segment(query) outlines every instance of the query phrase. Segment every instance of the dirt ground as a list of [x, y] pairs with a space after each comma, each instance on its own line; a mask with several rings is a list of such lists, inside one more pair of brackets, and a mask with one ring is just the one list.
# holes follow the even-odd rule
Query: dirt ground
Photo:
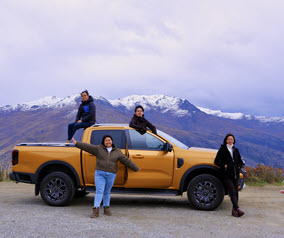
[[188, 205], [186, 194], [182, 197], [157, 197], [125, 195], [112, 195], [111, 208], [113, 215], [109, 217], [102, 214], [96, 219], [89, 218], [92, 209], [94, 194], [90, 194], [84, 198], [74, 199], [71, 205], [66, 207], [52, 207], [45, 204], [40, 196], [34, 197], [34, 185], [24, 184], [16, 184], [12, 182], [0, 182], [0, 237], [125, 237], [239, 237], [284, 237], [284, 194], [280, 194], [281, 187], [272, 186], [258, 187], [248, 187], [240, 193], [240, 206], [246, 213], [242, 218], [231, 217], [231, 203], [227, 195], [219, 208], [213, 211], [197, 211]]

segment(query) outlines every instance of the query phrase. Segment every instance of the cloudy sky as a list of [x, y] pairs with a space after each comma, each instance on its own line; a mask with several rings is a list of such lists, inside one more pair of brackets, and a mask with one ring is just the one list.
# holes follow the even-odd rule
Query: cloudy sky
[[20, 103], [38, 99], [44, 96], [54, 96], [63, 97], [75, 94], [86, 88], [94, 95], [113, 99], [135, 94], [163, 94], [185, 98], [195, 105], [230, 112], [242, 112], [247, 114], [273, 116], [284, 116], [283, 102], [284, 98], [283, 88], [284, 60], [284, 0], [242, 0], [238, 1], [218, 0], [212, 1], [178, 0], [174, 1], [160, 0], [141, 1], [113, 0], [81, 0], [73, 1], [3, 0], [0, 4], [0, 106]]

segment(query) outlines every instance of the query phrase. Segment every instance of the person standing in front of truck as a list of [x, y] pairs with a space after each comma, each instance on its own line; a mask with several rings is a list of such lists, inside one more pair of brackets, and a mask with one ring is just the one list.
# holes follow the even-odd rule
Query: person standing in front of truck
[[157, 134], [156, 127], [149, 122], [144, 116], [144, 108], [140, 105], [139, 105], [135, 107], [135, 113], [132, 118], [129, 124], [129, 126], [133, 128], [138, 130], [141, 134], [145, 134], [148, 128], [155, 134]]
[[234, 146], [235, 142], [235, 137], [231, 134], [227, 134], [224, 139], [222, 144], [216, 156], [214, 163], [221, 168], [221, 174], [224, 182], [228, 189], [229, 194], [231, 201], [233, 205], [232, 212], [233, 217], [242, 217], [245, 213], [239, 208], [238, 203], [238, 195], [239, 177], [240, 169], [244, 164], [242, 160], [238, 149]]
[[91, 218], [95, 218], [99, 216], [99, 208], [103, 199], [104, 214], [111, 216], [110, 207], [111, 190], [115, 180], [117, 171], [117, 165], [118, 161], [131, 169], [136, 172], [140, 170], [138, 166], [122, 153], [120, 149], [116, 147], [111, 136], [106, 134], [102, 139], [101, 145], [93, 145], [86, 143], [81, 142], [77, 142], [74, 138], [72, 139], [75, 146], [87, 152], [96, 156], [96, 160], [95, 179], [96, 192], [94, 202], [93, 212], [92, 213]]
[[68, 126], [68, 139], [65, 143], [70, 143], [70, 141], [73, 136], [78, 129], [90, 127], [91, 125], [95, 124], [96, 120], [96, 106], [95, 106], [93, 98], [89, 94], [87, 90], [83, 90], [85, 91], [81, 92], [81, 96], [82, 102], [79, 107], [76, 118], [74, 123], [70, 123]]

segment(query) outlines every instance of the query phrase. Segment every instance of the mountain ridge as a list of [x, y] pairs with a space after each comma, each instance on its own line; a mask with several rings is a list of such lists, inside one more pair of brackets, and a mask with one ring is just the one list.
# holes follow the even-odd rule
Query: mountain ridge
[[[173, 136], [190, 147], [202, 147], [218, 149], [225, 135], [230, 132], [236, 135], [237, 146], [241, 151], [242, 156], [247, 160], [248, 164], [255, 165], [259, 163], [268, 164], [284, 168], [284, 140], [282, 139], [284, 134], [284, 123], [262, 122], [258, 120], [252, 120], [240, 119], [236, 120], [220, 117], [206, 113], [189, 102], [188, 100], [159, 94], [160, 95], [133, 95], [120, 99], [108, 100], [101, 96], [93, 98], [97, 108], [97, 121], [100, 123], [128, 123], [133, 115], [135, 106], [141, 104], [145, 109], [145, 117], [156, 125], [157, 128]], [[7, 151], [11, 151], [15, 144], [23, 142], [66, 141], [67, 125], [75, 120], [76, 112], [81, 101], [79, 93], [66, 98], [46, 97], [40, 100], [11, 106], [0, 107], [0, 160], [6, 161], [7, 164], [10, 159]]]
[[[284, 123], [284, 117], [273, 117], [261, 116], [247, 115], [240, 112], [234, 112], [232, 113], [200, 107], [196, 107], [190, 103], [187, 99], [160, 94], [153, 95], [132, 95], [117, 99], [109, 100], [101, 96], [92, 97], [97, 100], [102, 100], [110, 104], [115, 107], [124, 106], [128, 110], [135, 107], [136, 105], [141, 104], [146, 110], [150, 106], [151, 109], [155, 108], [164, 110], [161, 112], [166, 112], [168, 111], [176, 113], [176, 115], [180, 117], [188, 115], [188, 111], [181, 108], [177, 108], [181, 105], [189, 103], [193, 109], [199, 110], [207, 114], [228, 119], [237, 120], [257, 120], [264, 123]], [[31, 110], [35, 110], [44, 108], [59, 107], [76, 105], [76, 102], [80, 101], [80, 94], [74, 94], [74, 95], [62, 98], [55, 96], [47, 96], [39, 99], [24, 103], [13, 105], [6, 105], [0, 107], [0, 112], [8, 111], [9, 112], [17, 110], [23, 110], [21, 111]], [[144, 100], [144, 102], [140, 102]]]

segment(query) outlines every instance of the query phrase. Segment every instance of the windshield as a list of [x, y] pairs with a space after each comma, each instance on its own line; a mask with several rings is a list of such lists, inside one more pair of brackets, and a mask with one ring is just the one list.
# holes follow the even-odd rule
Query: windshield
[[187, 150], [189, 147], [176, 139], [173, 137], [169, 135], [162, 131], [158, 130], [157, 129], [157, 133], [166, 139], [170, 141], [179, 147], [183, 149]]

